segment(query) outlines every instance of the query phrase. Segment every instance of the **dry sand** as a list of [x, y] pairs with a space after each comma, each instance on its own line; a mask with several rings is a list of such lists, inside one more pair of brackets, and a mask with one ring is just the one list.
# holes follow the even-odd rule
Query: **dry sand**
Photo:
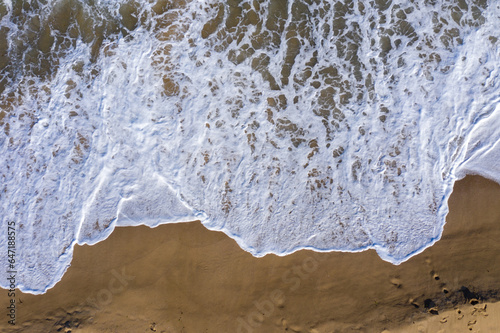
[[285, 257], [270, 256], [255, 258], [240, 249], [234, 241], [222, 233], [207, 230], [198, 222], [165, 225], [152, 229], [145, 227], [117, 228], [108, 239], [96, 245], [76, 247], [72, 264], [61, 281], [44, 295], [21, 294], [18, 298], [17, 326], [9, 327], [6, 318], [0, 322], [1, 332], [283, 332], [439, 332], [496, 332], [499, 328], [500, 303], [492, 303], [500, 298], [500, 185], [473, 175], [457, 183], [450, 201], [450, 212], [442, 239], [421, 254], [398, 266], [382, 261], [373, 250], [360, 253], [320, 253], [301, 251]]

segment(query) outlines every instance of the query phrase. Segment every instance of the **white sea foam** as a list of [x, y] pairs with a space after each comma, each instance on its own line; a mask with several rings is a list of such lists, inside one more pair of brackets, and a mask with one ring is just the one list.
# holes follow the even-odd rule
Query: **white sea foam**
[[[20, 79], [12, 81], [5, 93], [22, 94], [22, 102], [5, 115], [10, 127], [0, 138], [3, 182], [0, 210], [5, 230], [8, 221], [17, 221], [17, 264], [19, 289], [34, 293], [44, 292], [59, 280], [70, 263], [74, 244], [93, 244], [106, 238], [116, 226], [170, 223], [200, 219], [208, 229], [224, 231], [244, 249], [259, 257], [271, 252], [282, 256], [306, 247], [320, 251], [360, 251], [374, 247], [383, 259], [398, 264], [439, 240], [448, 210], [447, 201], [455, 181], [468, 173], [477, 173], [500, 182], [499, 46], [491, 37], [500, 38], [496, 24], [500, 12], [498, 5], [490, 4], [479, 19], [470, 5], [458, 25], [443, 2], [427, 6], [394, 1], [383, 11], [367, 4], [362, 10], [358, 2], [343, 14], [346, 23], [341, 33], [324, 27], [337, 19], [338, 8], [315, 0], [297, 16], [298, 2], [289, 2], [280, 37], [275, 42], [256, 42], [255, 36], [272, 28], [243, 23], [233, 29], [222, 23], [213, 34], [204, 35], [204, 24], [217, 15], [217, 6], [195, 0], [161, 15], [170, 25], [152, 16], [150, 4], [144, 2], [141, 17], [146, 21], [128, 34], [106, 39], [95, 62], [91, 62], [91, 45], [79, 39], [60, 60], [58, 70], [48, 82], [33, 76], [34, 85]], [[251, 2], [245, 2], [263, 19], [272, 9], [272, 4], [264, 3], [257, 10]], [[100, 2], [115, 18], [120, 16], [118, 3]], [[285, 71], [294, 36], [299, 50]], [[414, 8], [404, 12], [405, 24], [390, 20], [401, 14], [396, 6]], [[10, 37], [13, 41], [16, 28], [7, 14], [1, 23], [11, 28]], [[253, 53], [244, 54], [244, 44], [253, 45]], [[0, 284], [5, 287], [5, 273], [0, 273]], [[6, 237], [1, 237], [0, 248], [6, 248]], [[2, 256], [0, 266], [7, 267], [6, 256]], [[392, 49], [383, 48], [388, 37]], [[447, 24], [439, 30], [435, 29], [444, 20]], [[238, 29], [246, 29], [239, 40]], [[228, 22], [228, 6], [223, 17]]]

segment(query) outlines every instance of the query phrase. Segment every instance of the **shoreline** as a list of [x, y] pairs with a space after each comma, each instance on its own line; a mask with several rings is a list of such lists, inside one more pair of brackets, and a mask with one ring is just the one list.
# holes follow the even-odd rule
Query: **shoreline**
[[[208, 230], [199, 222], [168, 224], [155, 227], [117, 227], [107, 239], [95, 245], [75, 246], [72, 265], [61, 280], [44, 294], [38, 295], [20, 293], [16, 326], [11, 327], [0, 321], [0, 328], [10, 331], [119, 332], [123, 331], [194, 332], [280, 332], [284, 331], [309, 332], [353, 331], [376, 332], [414, 326], [421, 320], [434, 320], [457, 307], [462, 307], [477, 298], [479, 305], [500, 299], [500, 252], [500, 204], [500, 185], [479, 176], [468, 176], [456, 183], [448, 203], [450, 209], [441, 239], [421, 253], [396, 266], [380, 259], [374, 249], [356, 253], [344, 252], [319, 252], [300, 250], [286, 256], [268, 255], [258, 258], [243, 250], [230, 238], [223, 233]], [[446, 323], [437, 322], [443, 329], [457, 319], [448, 314]], [[499, 317], [493, 315], [476, 318], [477, 324]], [[497, 305], [488, 305], [487, 311], [498, 309]]]

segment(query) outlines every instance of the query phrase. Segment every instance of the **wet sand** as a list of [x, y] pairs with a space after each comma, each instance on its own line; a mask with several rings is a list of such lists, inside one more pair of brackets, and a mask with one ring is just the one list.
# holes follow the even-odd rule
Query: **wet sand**
[[[456, 184], [450, 203], [450, 210], [442, 239], [421, 254], [398, 266], [382, 261], [373, 250], [360, 253], [317, 253], [310, 251], [300, 251], [285, 257], [270, 256], [255, 258], [239, 248], [235, 242], [222, 233], [207, 230], [198, 222], [165, 225], [152, 229], [145, 227], [117, 228], [108, 239], [93, 246], [76, 247], [72, 264], [61, 281], [44, 295], [18, 294], [17, 325], [9, 328], [6, 317], [0, 323], [1, 332], [274, 332], [422, 332], [492, 332], [492, 328], [500, 327], [500, 303], [490, 303], [500, 299], [500, 185], [476, 176], [470, 176]], [[5, 291], [2, 303], [7, 305], [8, 299]]]

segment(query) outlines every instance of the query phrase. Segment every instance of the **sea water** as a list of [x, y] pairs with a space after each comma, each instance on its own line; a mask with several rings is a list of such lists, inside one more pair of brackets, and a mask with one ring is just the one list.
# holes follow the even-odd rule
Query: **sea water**
[[190, 0], [43, 0], [21, 1], [4, 0], [0, 5], [0, 143], [1, 157], [0, 215], [2, 219], [0, 286], [7, 287], [7, 223], [15, 221], [17, 286], [25, 292], [42, 293], [59, 281], [70, 263], [74, 244], [93, 244], [107, 238], [116, 226], [155, 225], [199, 219], [209, 229], [223, 231], [256, 257], [271, 253], [285, 255], [304, 248], [320, 251], [362, 251], [373, 247], [383, 259], [397, 265], [439, 240], [448, 210], [447, 202], [455, 181], [473, 172], [500, 182], [500, 60], [500, 5], [497, 1], [475, 0], [375, 1], [291, 0], [208, 1]]

